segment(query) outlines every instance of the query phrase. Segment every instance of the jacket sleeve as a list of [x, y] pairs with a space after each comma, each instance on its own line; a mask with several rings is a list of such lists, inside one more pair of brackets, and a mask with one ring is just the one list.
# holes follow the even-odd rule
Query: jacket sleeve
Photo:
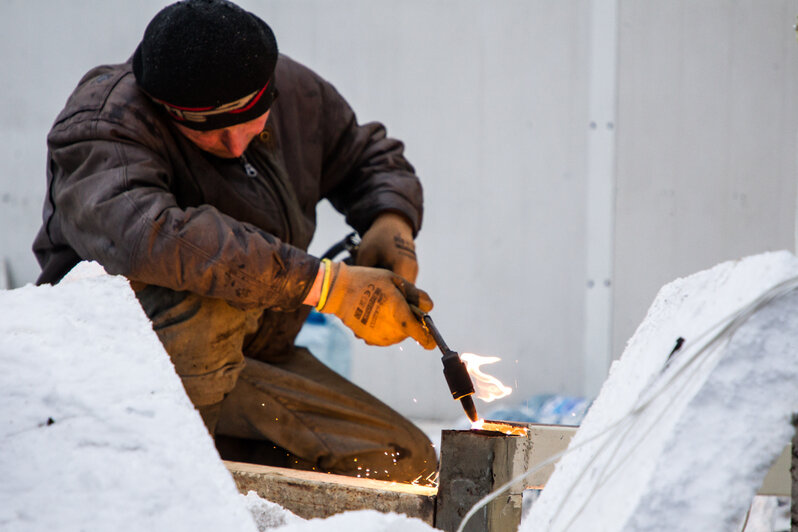
[[324, 136], [323, 186], [322, 195], [328, 199], [336, 209], [345, 214], [347, 223], [362, 234], [378, 214], [385, 211], [395, 211], [403, 214], [412, 222], [414, 235], [420, 230], [423, 213], [423, 202], [422, 187], [414, 169], [404, 156], [404, 144], [398, 140], [388, 137], [384, 125], [376, 122], [359, 125], [353, 110], [333, 86], [320, 80], [321, 97], [324, 108], [322, 115], [322, 129]]
[[50, 193], [63, 237], [82, 259], [97, 260], [109, 273], [123, 275], [133, 280], [222, 299], [240, 308], [265, 307], [287, 310], [299, 307], [309, 289], [318, 268], [316, 259], [250, 224], [240, 222], [208, 205], [182, 209], [168, 187], [172, 179], [170, 164], [152, 147], [148, 147], [122, 125], [86, 120], [54, 128], [49, 140], [51, 169], [53, 176]]

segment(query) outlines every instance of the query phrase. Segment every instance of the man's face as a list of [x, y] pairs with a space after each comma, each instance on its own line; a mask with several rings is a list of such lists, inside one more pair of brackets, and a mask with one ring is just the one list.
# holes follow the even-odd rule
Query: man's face
[[201, 149], [222, 158], [237, 158], [243, 154], [251, 140], [263, 130], [268, 119], [270, 111], [266, 111], [263, 115], [247, 122], [223, 128], [205, 131], [199, 131], [188, 128], [176, 122], [176, 125], [180, 132]]

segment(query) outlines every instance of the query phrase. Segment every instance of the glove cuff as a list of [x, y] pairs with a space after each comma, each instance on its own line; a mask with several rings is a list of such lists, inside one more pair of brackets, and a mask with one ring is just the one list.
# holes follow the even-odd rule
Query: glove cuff
[[319, 300], [315, 308], [317, 311], [321, 312], [327, 302], [329, 294], [332, 277], [332, 261], [326, 258], [321, 261], [324, 268], [324, 272], [322, 285]]

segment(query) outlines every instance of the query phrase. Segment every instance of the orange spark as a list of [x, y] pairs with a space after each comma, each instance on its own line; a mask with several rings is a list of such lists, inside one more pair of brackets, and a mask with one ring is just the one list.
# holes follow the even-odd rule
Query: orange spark
[[465, 364], [468, 372], [471, 376], [474, 384], [476, 397], [486, 402], [490, 402], [507, 396], [512, 392], [512, 388], [503, 384], [500, 380], [493, 376], [485, 373], [480, 369], [482, 365], [495, 363], [502, 359], [498, 357], [488, 357], [465, 352], [460, 354], [460, 358]]
[[416, 486], [431, 487], [438, 488], [439, 473], [436, 471], [434, 471], [425, 477], [422, 475], [418, 476], [417, 478], [409, 483]]

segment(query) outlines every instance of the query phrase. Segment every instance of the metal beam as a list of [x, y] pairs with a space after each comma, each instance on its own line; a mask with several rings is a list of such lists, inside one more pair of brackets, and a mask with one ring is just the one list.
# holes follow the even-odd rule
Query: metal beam
[[[566, 448], [577, 427], [512, 423], [512, 426], [528, 428], [525, 435], [507, 435], [503, 433], [477, 430], [443, 431], [441, 445], [441, 461], [435, 523], [436, 528], [449, 532], [456, 531], [466, 513], [481, 499], [503, 485]], [[511, 486], [507, 491], [486, 505], [470, 518], [463, 529], [468, 532], [501, 532], [517, 529], [521, 519], [523, 491], [529, 486], [541, 488], [554, 468], [550, 465]]]

